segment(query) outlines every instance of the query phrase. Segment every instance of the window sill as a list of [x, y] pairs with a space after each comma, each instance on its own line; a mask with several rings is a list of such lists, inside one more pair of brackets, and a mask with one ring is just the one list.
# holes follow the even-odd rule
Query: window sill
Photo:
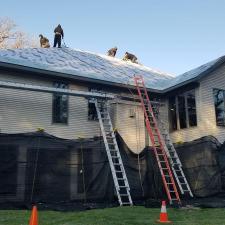
[[198, 127], [199, 126], [190, 126], [192, 127], [185, 128], [174, 130], [171, 131], [170, 129], [169, 133], [181, 132], [180, 131], [192, 130]]
[[69, 126], [69, 124], [67, 123], [51, 123], [51, 125], [56, 126]]

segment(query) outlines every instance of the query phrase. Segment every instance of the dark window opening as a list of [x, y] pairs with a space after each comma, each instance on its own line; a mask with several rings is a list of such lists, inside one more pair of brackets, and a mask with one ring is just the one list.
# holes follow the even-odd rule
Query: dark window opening
[[91, 120], [98, 120], [98, 117], [95, 105], [95, 103], [89, 101], [88, 104], [88, 119]]
[[172, 118], [170, 120], [170, 126], [171, 130], [177, 130], [177, 123], [176, 108], [176, 104], [175, 97], [173, 97], [169, 99], [169, 114], [170, 116], [168, 117]]
[[216, 122], [217, 126], [225, 126], [225, 109], [224, 98], [225, 94], [224, 96], [224, 91], [222, 90], [215, 89], [213, 90], [214, 98], [215, 111], [216, 117]]
[[188, 113], [189, 119], [189, 126], [196, 126], [197, 124], [196, 106], [195, 98], [194, 93], [188, 93], [187, 98]]
[[[53, 119], [53, 123], [58, 123], [67, 124], [68, 122], [68, 95], [64, 95], [56, 93], [54, 94], [53, 95], [53, 110], [52, 114]], [[68, 88], [68, 84], [67, 84], [60, 82], [55, 82], [54, 85], [55, 88], [61, 88], [66, 89]]]
[[180, 129], [187, 128], [186, 112], [185, 103], [185, 97], [183, 96], [178, 96], [178, 107], [179, 117], [180, 125]]
[[170, 130], [175, 130], [197, 126], [197, 120], [196, 107], [195, 94], [194, 89], [190, 91], [186, 92], [178, 96], [174, 96], [169, 98], [169, 118]]

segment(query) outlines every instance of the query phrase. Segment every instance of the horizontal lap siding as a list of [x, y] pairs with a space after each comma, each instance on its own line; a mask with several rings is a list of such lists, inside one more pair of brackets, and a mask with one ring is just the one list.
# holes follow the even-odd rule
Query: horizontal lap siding
[[[52, 94], [46, 93], [28, 91], [2, 88], [0, 88], [0, 128], [2, 133], [13, 133], [32, 132], [37, 130], [38, 127], [43, 128], [50, 134], [63, 138], [76, 138], [80, 136], [85, 137], [99, 136], [100, 132], [99, 123], [96, 121], [88, 121], [88, 103], [85, 98], [79, 97], [69, 96], [69, 121], [68, 125], [60, 124], [52, 124]], [[36, 79], [31, 77], [28, 81], [27, 78], [7, 75], [1, 75], [1, 80], [39, 85], [52, 86], [52, 82]], [[86, 88], [75, 85], [71, 85], [71, 89], [80, 90], [85, 90]]]
[[[116, 127], [122, 137], [128, 146], [131, 150], [137, 153], [141, 151], [145, 146], [145, 134], [144, 119], [143, 112], [140, 106], [136, 106], [131, 104], [117, 104], [117, 114]], [[134, 110], [135, 112], [135, 117], [130, 117], [130, 110]]]
[[[101, 135], [100, 129], [98, 121], [92, 121], [88, 120], [88, 103], [87, 99], [80, 97], [69, 96], [69, 110], [68, 125], [60, 124], [52, 124], [52, 94], [48, 93], [35, 92], [22, 90], [0, 88], [0, 130], [4, 133], [15, 133], [32, 132], [37, 130], [37, 128], [44, 128], [47, 133], [61, 138], [72, 139], [83, 137], [87, 138]], [[119, 132], [130, 149], [135, 152], [138, 152], [142, 150], [148, 142], [146, 142], [144, 120], [144, 116], [141, 107], [133, 104], [133, 102], [126, 101], [126, 103], [118, 103], [110, 104], [110, 112], [112, 119], [113, 126], [118, 129]], [[22, 75], [13, 75], [0, 74], [0, 80], [38, 85], [48, 86], [52, 87], [53, 80], [33, 77], [26, 77]], [[87, 91], [88, 87], [78, 85], [74, 84], [70, 84], [70, 89], [77, 90]], [[134, 118], [130, 118], [130, 110], [133, 109], [136, 114]]]
[[213, 135], [221, 142], [225, 141], [225, 128], [223, 127], [216, 126], [215, 110], [214, 105], [213, 92], [213, 88], [217, 88], [225, 90], [225, 66], [222, 66], [212, 73], [206, 77], [202, 79], [200, 83], [200, 87], [196, 89], [196, 96], [197, 118], [198, 126], [187, 129], [184, 129], [177, 131], [171, 133], [171, 136], [174, 142], [182, 142], [189, 141], [208, 135]]

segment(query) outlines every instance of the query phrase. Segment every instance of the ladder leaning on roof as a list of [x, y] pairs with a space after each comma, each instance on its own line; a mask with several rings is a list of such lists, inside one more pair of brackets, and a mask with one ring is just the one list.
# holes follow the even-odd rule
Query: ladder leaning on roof
[[102, 134], [108, 158], [113, 179], [116, 192], [120, 206], [123, 206], [128, 205], [132, 206], [133, 204], [130, 193], [130, 189], [128, 181], [122, 160], [116, 139], [108, 109], [106, 100], [95, 98], [91, 100], [95, 105]]
[[134, 79], [138, 94], [144, 114], [145, 122], [148, 134], [151, 140], [152, 145], [155, 157], [156, 157], [157, 162], [160, 172], [165, 190], [170, 203], [171, 204], [181, 204], [180, 198], [179, 195], [172, 172], [167, 155], [167, 154], [157, 123], [150, 101], [144, 82], [143, 77], [141, 76], [135, 76]]

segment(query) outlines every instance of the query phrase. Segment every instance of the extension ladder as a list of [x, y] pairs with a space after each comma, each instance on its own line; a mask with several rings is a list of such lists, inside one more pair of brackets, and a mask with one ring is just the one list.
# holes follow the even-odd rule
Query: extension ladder
[[130, 189], [128, 181], [120, 153], [116, 139], [112, 124], [107, 105], [107, 102], [103, 100], [93, 99], [92, 101], [95, 105], [97, 113], [101, 131], [103, 138], [111, 170], [115, 188], [118, 199], [120, 206], [128, 205], [132, 206], [133, 204], [130, 193]]
[[142, 108], [144, 112], [145, 122], [147, 130], [148, 133], [152, 144], [153, 149], [158, 165], [162, 179], [165, 190], [170, 203], [171, 204], [181, 204], [181, 203], [178, 191], [173, 176], [172, 171], [170, 167], [166, 152], [157, 123], [156, 119], [154, 115], [153, 111], [147, 91], [142, 76], [135, 76], [134, 79], [135, 84], [138, 92], [139, 100], [140, 98]]
[[160, 129], [161, 130], [163, 139], [164, 139], [165, 149], [170, 162], [171, 168], [172, 166], [173, 173], [175, 177], [180, 190], [182, 194], [188, 193], [192, 198], [193, 196], [193, 194], [186, 178], [182, 168], [182, 164], [177, 153], [175, 149], [172, 141], [169, 134], [163, 121], [159, 120], [158, 121], [158, 122]]

